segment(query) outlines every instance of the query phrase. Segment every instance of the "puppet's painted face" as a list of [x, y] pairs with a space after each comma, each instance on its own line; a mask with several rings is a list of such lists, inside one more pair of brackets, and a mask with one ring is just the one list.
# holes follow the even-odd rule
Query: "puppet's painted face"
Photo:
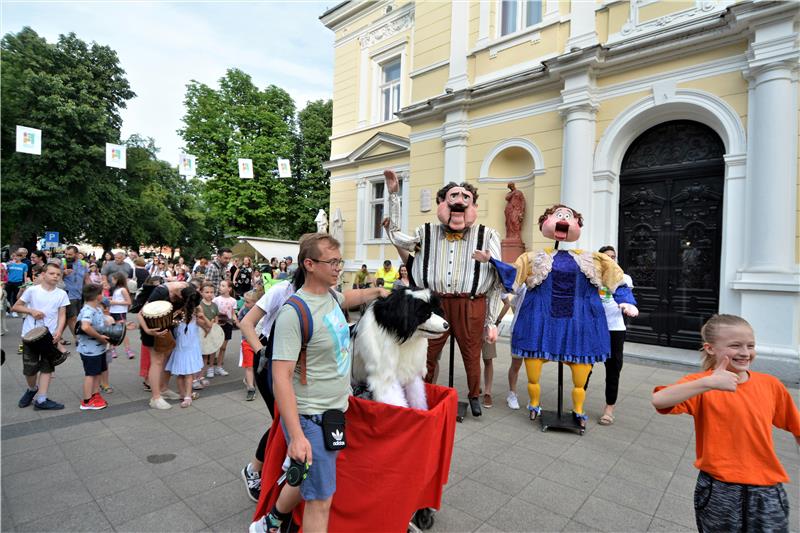
[[438, 204], [437, 209], [437, 215], [441, 223], [448, 227], [450, 230], [458, 232], [463, 231], [474, 224], [477, 218], [477, 210], [472, 193], [462, 187], [453, 187], [446, 192], [445, 199]]
[[553, 213], [546, 218], [542, 225], [541, 232], [546, 238], [564, 242], [573, 242], [579, 239], [581, 232], [581, 228], [571, 209], [564, 207], [560, 207]]

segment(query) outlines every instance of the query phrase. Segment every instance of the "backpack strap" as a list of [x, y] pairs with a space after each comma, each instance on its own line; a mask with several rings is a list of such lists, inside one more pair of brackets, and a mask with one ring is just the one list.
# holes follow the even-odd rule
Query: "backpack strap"
[[313, 334], [313, 322], [310, 310], [304, 300], [296, 295], [292, 295], [285, 303], [293, 308], [297, 314], [301, 325], [301, 347], [298, 359], [298, 363], [300, 367], [300, 380], [302, 385], [307, 385], [306, 352], [308, 344]]
[[424, 224], [424, 230], [425, 236], [424, 255], [422, 273], [423, 278], [422, 280], [424, 288], [429, 288], [428, 278], [428, 274], [430, 255], [431, 231], [431, 226], [429, 222]]
[[[476, 259], [474, 265], [473, 282], [470, 297], [472, 300], [475, 296], [478, 288], [479, 282], [480, 269], [481, 265]], [[477, 245], [476, 250], [482, 250], [483, 248], [484, 235], [485, 231], [485, 226], [479, 224], [478, 229]]]

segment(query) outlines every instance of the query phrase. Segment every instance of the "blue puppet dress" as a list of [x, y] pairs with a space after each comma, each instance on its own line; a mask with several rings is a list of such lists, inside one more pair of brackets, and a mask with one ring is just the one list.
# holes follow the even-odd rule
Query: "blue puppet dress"
[[540, 250], [521, 255], [512, 266], [496, 259], [491, 259], [506, 289], [525, 293], [516, 309], [511, 341], [511, 354], [525, 358], [531, 399], [528, 407], [534, 419], [540, 412], [539, 401], [540, 395], [539, 380], [542, 364], [547, 361], [563, 362], [571, 367], [573, 382], [573, 409], [578, 418], [585, 420], [583, 405], [585, 394], [584, 388], [592, 363], [605, 361], [610, 356], [610, 339], [606, 317], [598, 290], [602, 286], [608, 287], [617, 303], [636, 303], [630, 288], [622, 283], [623, 272], [615, 262], [603, 254], [577, 251]]

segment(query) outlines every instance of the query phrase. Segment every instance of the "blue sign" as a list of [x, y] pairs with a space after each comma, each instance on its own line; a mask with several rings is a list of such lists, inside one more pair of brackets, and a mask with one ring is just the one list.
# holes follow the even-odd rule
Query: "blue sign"
[[49, 248], [52, 247], [57, 247], [59, 243], [59, 232], [54, 232], [50, 231], [45, 233], [45, 246]]

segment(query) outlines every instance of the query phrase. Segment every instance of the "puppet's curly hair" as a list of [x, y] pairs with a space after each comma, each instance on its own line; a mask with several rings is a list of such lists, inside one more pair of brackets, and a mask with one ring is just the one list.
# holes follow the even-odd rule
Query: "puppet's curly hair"
[[473, 203], [477, 206], [478, 194], [477, 188], [467, 182], [463, 182], [459, 184], [454, 182], [450, 182], [438, 191], [437, 190], [436, 199], [437, 205], [445, 200], [447, 192], [451, 189], [455, 187], [462, 187], [473, 195]]
[[539, 217], [538, 222], [539, 228], [541, 232], [544, 221], [559, 208], [564, 208], [569, 209], [577, 220], [579, 227], [583, 227], [583, 218], [581, 214], [574, 209], [562, 204], [556, 204], [546, 209], [544, 213]]

